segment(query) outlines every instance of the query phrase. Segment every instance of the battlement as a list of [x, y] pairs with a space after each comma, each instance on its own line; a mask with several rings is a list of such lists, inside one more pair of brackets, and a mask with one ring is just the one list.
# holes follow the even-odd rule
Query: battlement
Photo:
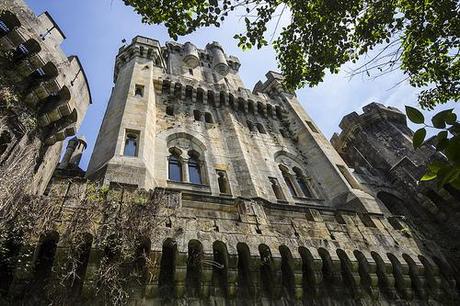
[[362, 108], [363, 112], [361, 115], [356, 112], [353, 112], [343, 117], [338, 126], [343, 130], [339, 133], [334, 133], [330, 141], [336, 149], [340, 152], [340, 148], [343, 146], [343, 142], [346, 141], [347, 137], [352, 136], [357, 129], [366, 129], [367, 126], [375, 124], [377, 122], [383, 121], [388, 122], [392, 122], [407, 126], [406, 116], [397, 108], [390, 106], [387, 107], [380, 103], [372, 102]]

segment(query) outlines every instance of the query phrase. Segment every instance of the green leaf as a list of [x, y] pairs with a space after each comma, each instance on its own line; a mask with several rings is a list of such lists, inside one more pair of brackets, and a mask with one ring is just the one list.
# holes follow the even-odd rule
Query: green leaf
[[413, 123], [422, 124], [424, 123], [424, 116], [420, 111], [415, 108], [409, 106], [405, 106], [406, 110], [407, 118], [408, 116], [409, 120], [413, 122]]
[[414, 134], [413, 139], [413, 143], [414, 149], [416, 149], [420, 147], [423, 143], [425, 139], [426, 135], [426, 129], [424, 128], [419, 128]]
[[[433, 116], [432, 120], [431, 120], [435, 128], [445, 128], [447, 120], [449, 120], [449, 121], [453, 118], [451, 117], [453, 109], [449, 109], [440, 112]], [[453, 121], [455, 122], [455, 118]]]

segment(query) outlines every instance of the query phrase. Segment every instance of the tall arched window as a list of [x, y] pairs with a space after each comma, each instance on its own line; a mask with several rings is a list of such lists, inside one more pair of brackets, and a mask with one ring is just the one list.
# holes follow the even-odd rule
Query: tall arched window
[[169, 180], [174, 181], [180, 182], [183, 181], [182, 164], [180, 158], [180, 154], [181, 154], [180, 150], [179, 150], [175, 148], [171, 148], [170, 151], [171, 154], [168, 161], [169, 164], [168, 169]]
[[293, 169], [296, 175], [296, 181], [302, 192], [305, 198], [306, 197], [311, 198], [312, 196], [312, 194], [308, 185], [302, 172], [299, 168], [295, 167]]
[[297, 196], [297, 192], [296, 192], [295, 188], [291, 179], [291, 175], [289, 173], [287, 168], [282, 165], [279, 165], [279, 169], [281, 170], [283, 178], [292, 196]]
[[195, 151], [191, 151], [187, 154], [189, 154], [188, 166], [189, 174], [189, 180], [191, 183], [198, 184], [202, 184], [201, 165], [200, 167], [199, 154]]

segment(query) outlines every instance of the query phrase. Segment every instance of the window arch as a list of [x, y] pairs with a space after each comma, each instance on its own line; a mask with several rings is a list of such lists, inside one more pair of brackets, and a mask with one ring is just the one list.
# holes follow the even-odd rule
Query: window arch
[[206, 147], [203, 142], [194, 136], [183, 132], [170, 134], [167, 138], [167, 148], [169, 148], [169, 154], [166, 154], [165, 158], [167, 158], [169, 170], [168, 175], [168, 180], [171, 182], [186, 182], [194, 184], [205, 185], [209, 185], [208, 172], [206, 166]]
[[168, 176], [169, 180], [174, 181], [180, 182], [183, 181], [183, 175], [182, 162], [180, 157], [181, 153], [182, 152], [178, 149], [176, 148], [172, 148], [169, 150], [171, 154], [168, 159]]
[[299, 187], [302, 192], [304, 197], [312, 198], [312, 193], [309, 187], [305, 177], [301, 169], [297, 167], [294, 167], [293, 170], [295, 174], [295, 179]]
[[201, 163], [199, 159], [199, 153], [193, 150], [192, 150], [188, 152], [189, 157], [188, 164], [189, 180], [191, 183], [198, 184], [202, 184], [202, 178]]
[[260, 123], [256, 123], [257, 131], [258, 129], [259, 133], [266, 134], [266, 132], [264, 126]]

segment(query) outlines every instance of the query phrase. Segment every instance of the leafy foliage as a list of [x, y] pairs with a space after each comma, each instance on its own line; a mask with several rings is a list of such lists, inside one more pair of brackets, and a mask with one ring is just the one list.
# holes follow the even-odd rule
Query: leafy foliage
[[337, 73], [342, 65], [349, 61], [356, 62], [361, 56], [378, 47], [384, 46], [378, 53], [354, 72], [375, 72], [379, 75], [399, 69], [403, 71], [412, 86], [421, 87], [433, 86], [420, 92], [419, 101], [424, 108], [432, 108], [437, 104], [451, 100], [458, 101], [460, 96], [460, 67], [459, 58], [460, 8], [457, 0], [416, 1], [410, 0], [329, 0], [324, 1], [312, 0], [124, 0], [125, 4], [133, 6], [146, 23], [157, 24], [164, 23], [173, 39], [190, 33], [201, 27], [214, 26], [219, 27], [229, 14], [243, 11], [246, 31], [235, 35], [238, 45], [244, 49], [259, 48], [268, 44], [266, 37], [269, 30], [268, 25], [270, 21], [277, 19], [274, 37], [283, 14], [290, 14], [290, 20], [273, 42], [281, 70], [285, 76], [285, 85], [290, 89], [296, 89], [306, 85], [313, 86], [322, 81], [326, 71]]
[[[457, 119], [457, 115], [450, 109], [439, 112], [431, 120], [432, 126], [425, 123], [425, 119], [422, 113], [413, 107], [406, 106], [406, 113], [410, 121], [419, 124], [425, 125], [414, 133], [413, 142], [414, 148], [417, 149], [427, 142], [433, 143], [439, 153], [441, 153], [442, 158], [438, 158], [428, 165], [427, 170], [421, 181], [427, 181], [436, 180], [439, 187], [449, 184], [460, 190], [460, 123]], [[432, 128], [440, 131], [433, 139], [425, 140], [427, 132], [425, 128]]]

